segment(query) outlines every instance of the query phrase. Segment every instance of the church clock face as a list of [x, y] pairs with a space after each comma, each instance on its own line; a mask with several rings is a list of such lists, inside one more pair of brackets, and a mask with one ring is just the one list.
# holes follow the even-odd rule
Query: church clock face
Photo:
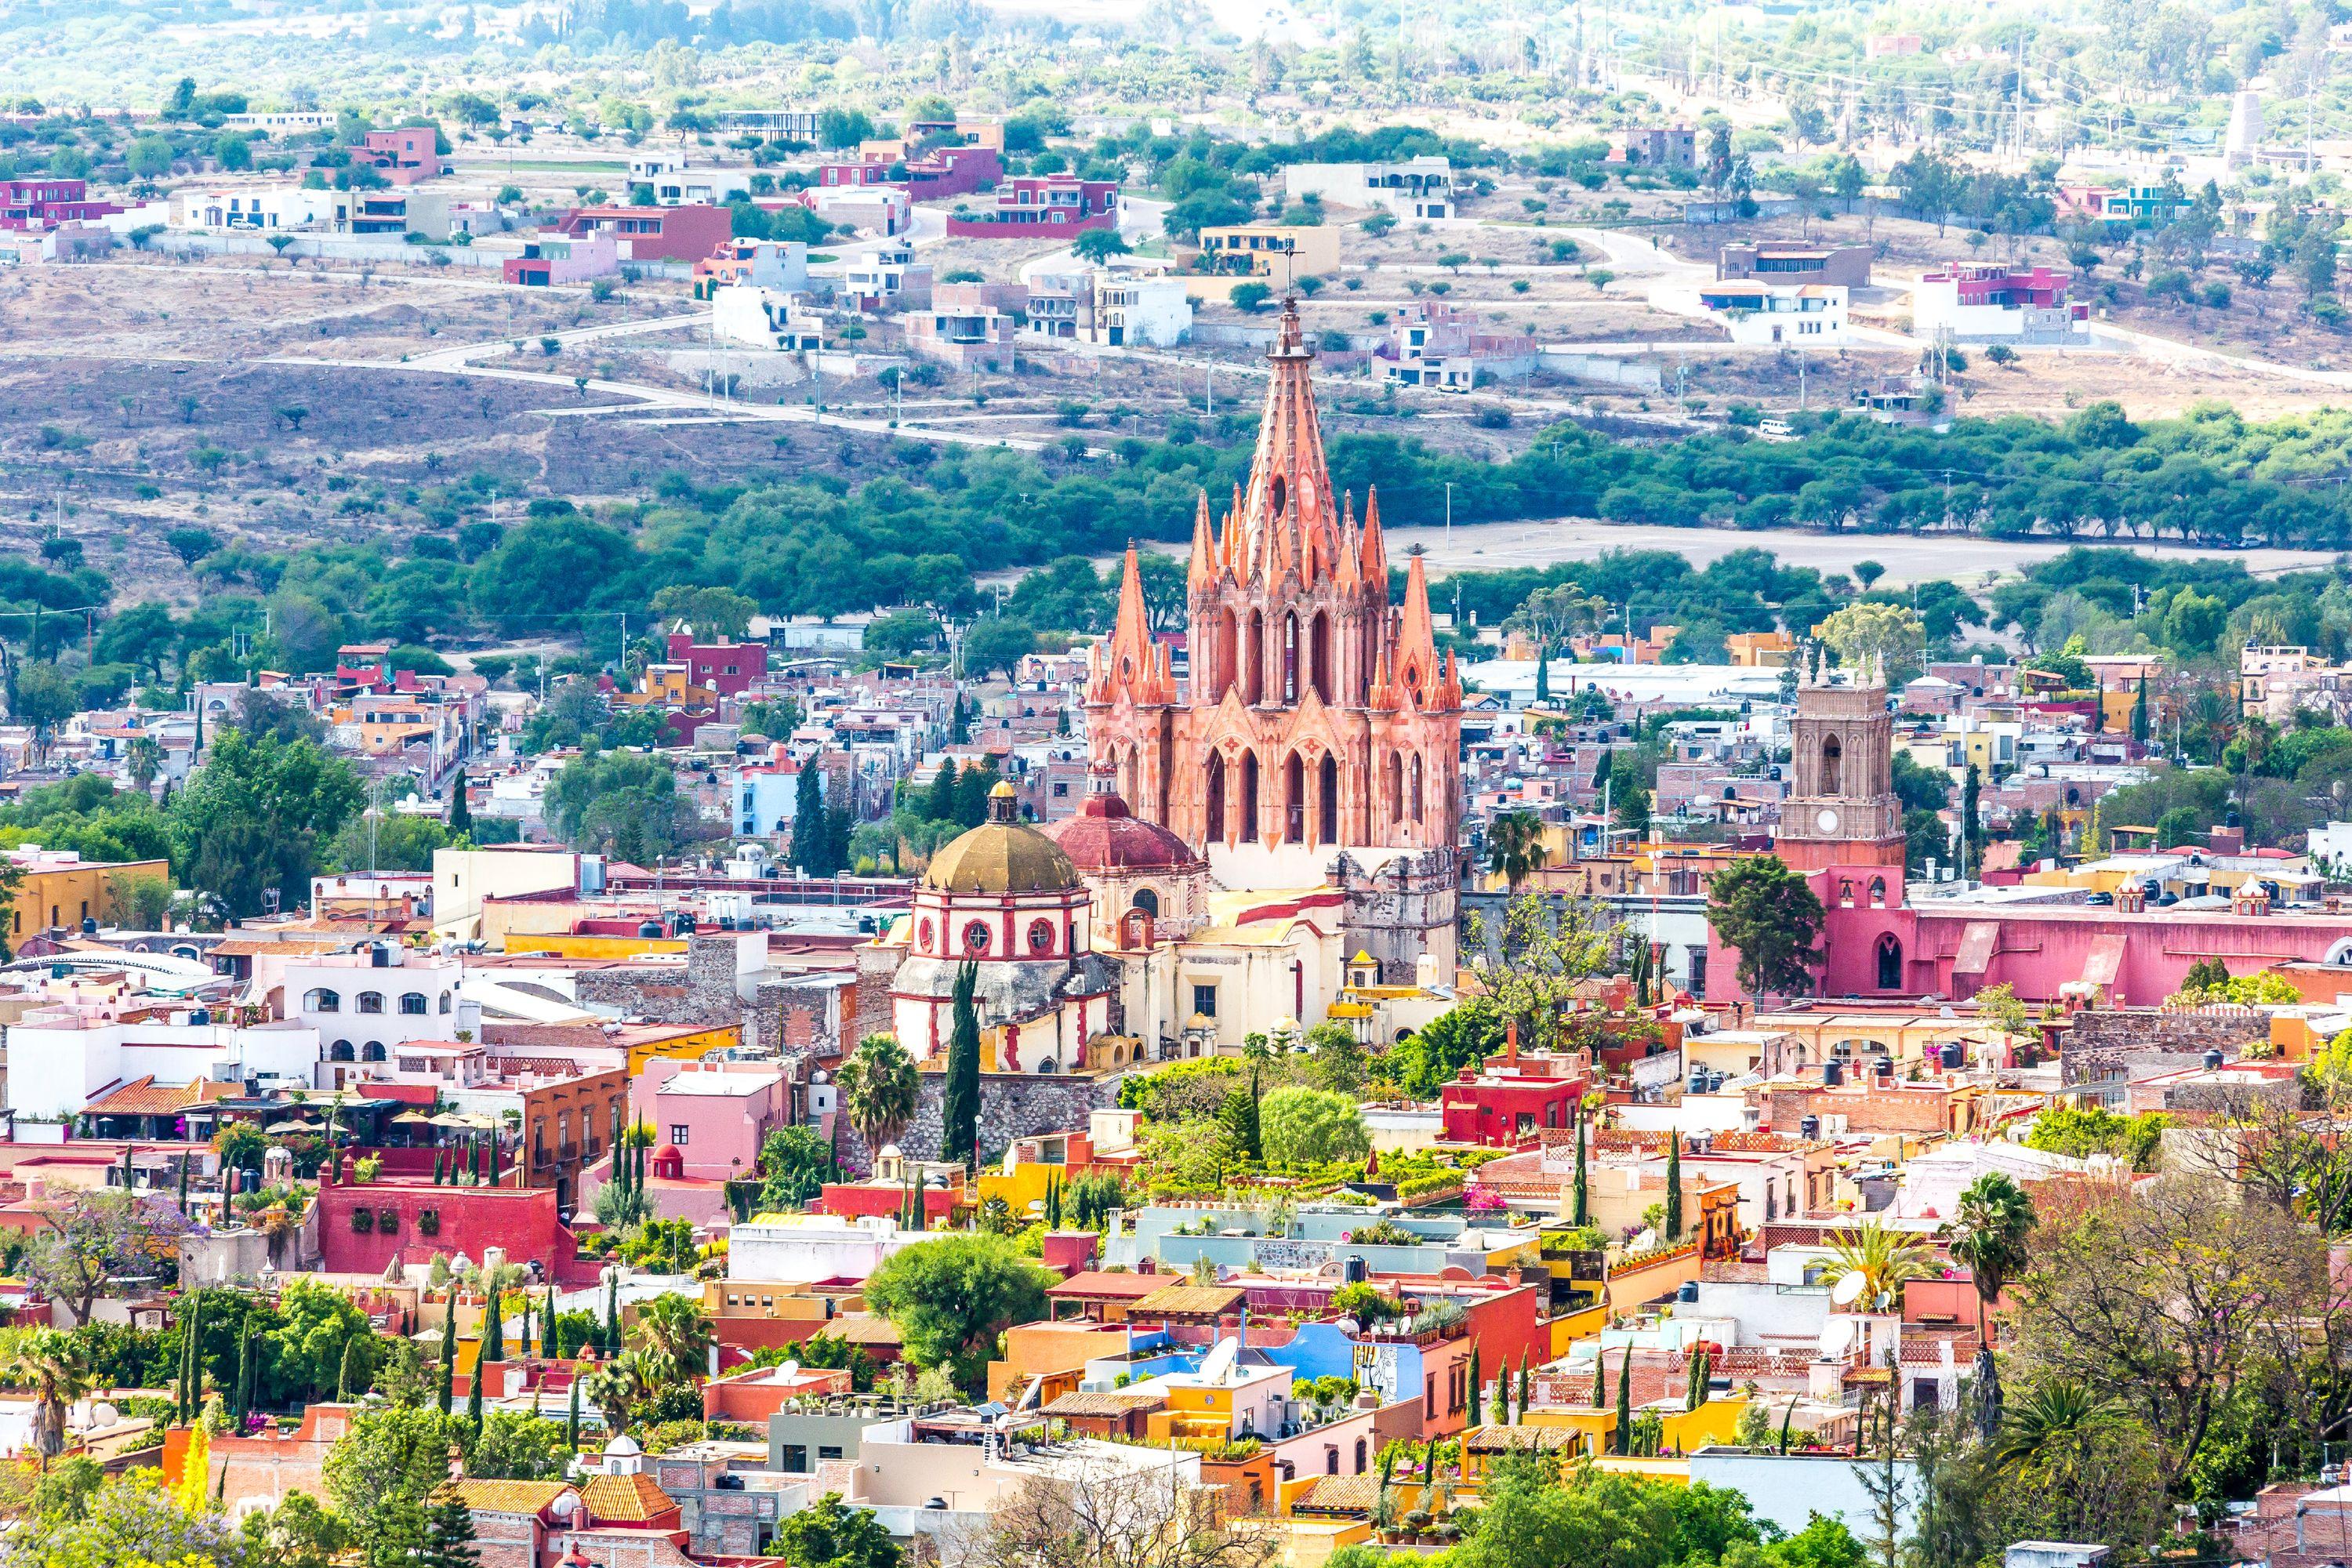
[[1833, 809], [1824, 808], [1818, 813], [1815, 819], [1816, 829], [1822, 835], [1832, 835], [1837, 831], [1840, 820], [1839, 814]]

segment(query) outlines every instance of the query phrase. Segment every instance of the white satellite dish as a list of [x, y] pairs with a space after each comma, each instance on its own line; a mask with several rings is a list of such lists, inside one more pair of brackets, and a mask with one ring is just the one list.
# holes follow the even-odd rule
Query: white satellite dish
[[802, 1369], [800, 1363], [795, 1361], [786, 1360], [778, 1368], [781, 1381], [789, 1381], [798, 1377]]
[[1841, 1277], [1832, 1288], [1830, 1298], [1832, 1304], [1841, 1308], [1849, 1307], [1860, 1299], [1866, 1288], [1866, 1279], [1860, 1271], [1850, 1271]]
[[1852, 1343], [1855, 1335], [1856, 1325], [1851, 1318], [1832, 1318], [1826, 1324], [1820, 1340], [1821, 1354], [1832, 1358], [1843, 1354]]
[[100, 1401], [92, 1407], [90, 1414], [90, 1425], [93, 1429], [109, 1429], [121, 1423], [121, 1415], [117, 1407], [110, 1403]]
[[1202, 1383], [1217, 1383], [1224, 1381], [1233, 1372], [1237, 1363], [1240, 1346], [1233, 1337], [1221, 1338], [1201, 1362], [1196, 1376]]

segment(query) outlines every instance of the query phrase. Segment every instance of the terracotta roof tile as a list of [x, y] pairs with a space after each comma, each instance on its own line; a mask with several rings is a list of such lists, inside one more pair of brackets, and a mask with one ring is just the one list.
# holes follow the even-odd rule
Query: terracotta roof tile
[[243, 1096], [243, 1085], [203, 1079], [185, 1085], [160, 1085], [151, 1075], [125, 1083], [85, 1107], [84, 1113], [106, 1116], [151, 1116], [173, 1114], [188, 1108]]
[[543, 1512], [562, 1495], [572, 1489], [566, 1482], [545, 1480], [511, 1480], [460, 1479], [447, 1482], [436, 1490], [436, 1496], [454, 1495], [475, 1511], [531, 1515]]
[[1137, 1300], [1130, 1310], [1138, 1314], [1221, 1315], [1234, 1309], [1246, 1300], [1246, 1292], [1239, 1287], [1180, 1284], [1166, 1286]]
[[583, 1480], [581, 1489], [593, 1522], [610, 1522], [646, 1523], [677, 1507], [676, 1501], [649, 1477], [640, 1473], [623, 1476], [593, 1476]]
[[1165, 1395], [1156, 1393], [1074, 1391], [1060, 1396], [1044, 1407], [1042, 1413], [1054, 1417], [1120, 1417], [1139, 1408], [1158, 1408], [1166, 1405]]

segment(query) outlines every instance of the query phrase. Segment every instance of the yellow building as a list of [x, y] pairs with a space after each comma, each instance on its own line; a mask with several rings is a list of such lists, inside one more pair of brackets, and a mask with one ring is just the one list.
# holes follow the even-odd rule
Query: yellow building
[[1727, 658], [1734, 667], [1779, 668], [1790, 667], [1794, 658], [1794, 641], [1788, 632], [1778, 629], [1765, 632], [1730, 634], [1725, 640]]
[[86, 862], [71, 852], [40, 851], [28, 847], [10, 853], [10, 859], [22, 868], [22, 878], [15, 892], [10, 915], [10, 942], [52, 929], [73, 930], [87, 919], [106, 925], [118, 924], [127, 907], [127, 896], [135, 882], [152, 879], [171, 886], [169, 861], [161, 859], [123, 862]]
[[[1329, 226], [1286, 226], [1270, 222], [1202, 228], [1198, 237], [1199, 249], [1212, 276], [1223, 279], [1263, 281], [1278, 292], [1294, 287], [1298, 279], [1308, 276], [1328, 276], [1338, 270], [1340, 259], [1339, 228]], [[1201, 279], [1187, 276], [1187, 284], [1198, 287]]]

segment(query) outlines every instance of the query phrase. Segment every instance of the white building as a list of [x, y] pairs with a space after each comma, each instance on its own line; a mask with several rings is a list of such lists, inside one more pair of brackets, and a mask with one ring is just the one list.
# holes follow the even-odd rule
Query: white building
[[630, 183], [651, 184], [656, 205], [722, 205], [749, 196], [751, 172], [743, 167], [691, 167], [685, 159], [673, 154], [640, 154], [629, 160]]
[[132, 1008], [68, 1005], [37, 1010], [6, 1028], [5, 1107], [16, 1118], [56, 1120], [78, 1115], [96, 1096], [143, 1078], [176, 1087], [208, 1079], [223, 1082], [254, 1080], [310, 1088], [320, 1052], [320, 1033], [298, 1021], [272, 1022], [247, 1026], [213, 1021], [213, 1015], [196, 1005], [173, 1010], [160, 1020], [125, 1022], [120, 1015]]
[[911, 199], [903, 187], [877, 186], [813, 187], [801, 193], [801, 200], [815, 214], [832, 224], [847, 224], [862, 234], [887, 238], [903, 234], [911, 222]]
[[1125, 269], [1093, 268], [1083, 272], [1039, 278], [1033, 286], [1023, 332], [1030, 340], [1081, 342], [1105, 346], [1174, 347], [1190, 340], [1194, 311], [1184, 280], [1171, 276]]
[[2085, 341], [2088, 307], [2069, 300], [2071, 277], [2040, 265], [2030, 269], [1997, 264], [1956, 264], [1925, 273], [1913, 289], [1914, 336], [1952, 342], [2017, 342], [2059, 343]]
[[798, 353], [820, 350], [824, 345], [823, 316], [803, 296], [767, 287], [740, 284], [719, 288], [712, 293], [712, 331], [719, 341], [774, 352]]
[[1848, 290], [1844, 286], [1814, 284], [1778, 289], [1756, 281], [1711, 284], [1700, 289], [1700, 303], [1736, 343], [1843, 346], [1847, 341]]
[[886, 1259], [907, 1247], [937, 1238], [934, 1233], [902, 1231], [895, 1219], [873, 1216], [845, 1217], [824, 1215], [786, 1213], [758, 1215], [731, 1228], [728, 1251], [728, 1279], [774, 1281], [868, 1278]]
[[462, 1032], [478, 1034], [478, 1009], [462, 1008], [458, 993], [464, 971], [458, 958], [420, 953], [386, 940], [346, 953], [306, 954], [283, 965], [283, 1014], [312, 1029], [324, 1045], [319, 1058], [319, 1089], [339, 1088], [349, 1075], [336, 1070], [339, 1064], [383, 1063], [392, 1047], [409, 1041], [455, 1041]]
[[334, 214], [333, 192], [287, 186], [191, 187], [173, 192], [170, 196], [171, 224], [174, 228], [221, 232], [321, 229], [330, 223]]
[[1423, 156], [1397, 163], [1294, 163], [1284, 170], [1286, 197], [1295, 203], [1311, 195], [1332, 205], [1355, 208], [1385, 207], [1402, 220], [1454, 218], [1455, 213], [1453, 197], [1453, 175], [1448, 159], [1441, 156]]

